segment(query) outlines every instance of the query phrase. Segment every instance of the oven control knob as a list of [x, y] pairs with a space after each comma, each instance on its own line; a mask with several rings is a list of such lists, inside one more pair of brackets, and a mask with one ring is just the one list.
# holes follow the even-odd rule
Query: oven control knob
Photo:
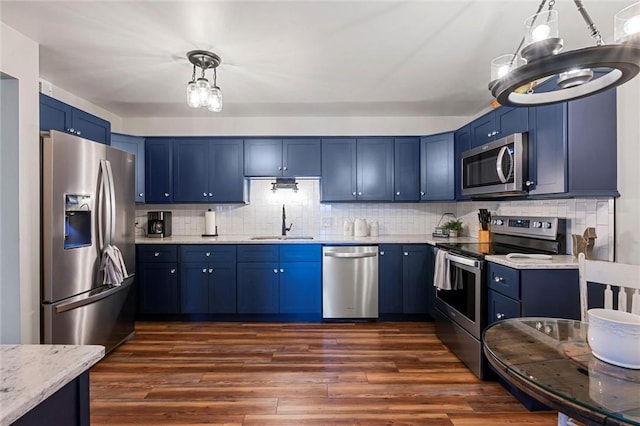
[[550, 222], [544, 222], [544, 228], [547, 229], [551, 229], [552, 225]]
[[496, 225], [502, 226], [504, 223], [504, 221], [500, 219], [496, 219]]
[[534, 221], [533, 224], [533, 228], [541, 228], [542, 224], [542, 223], [538, 221]]

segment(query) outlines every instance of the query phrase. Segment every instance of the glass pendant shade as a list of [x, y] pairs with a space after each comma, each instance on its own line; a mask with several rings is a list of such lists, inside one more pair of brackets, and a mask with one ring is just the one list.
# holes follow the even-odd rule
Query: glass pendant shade
[[517, 55], [511, 54], [507, 54], [494, 58], [491, 62], [491, 81], [496, 80], [505, 76], [510, 72], [518, 67], [523, 64], [524, 60]]
[[200, 100], [199, 95], [195, 81], [190, 81], [187, 86], [187, 102], [188, 106], [192, 108], [196, 108], [200, 107]]
[[614, 22], [614, 38], [616, 42], [623, 43], [630, 42], [636, 44], [640, 44], [640, 1], [623, 9], [615, 15]]
[[206, 78], [199, 78], [196, 82], [198, 98], [199, 100], [199, 106], [206, 106], [209, 102], [209, 96], [211, 88], [210, 84]]
[[550, 38], [554, 38], [558, 37], [558, 12], [555, 10], [549, 10], [530, 16], [525, 22], [525, 26], [526, 30], [525, 35], [525, 46], [537, 42]]
[[222, 93], [219, 87], [215, 86], [211, 88], [209, 99], [209, 102], [207, 106], [210, 111], [215, 112], [220, 112], [222, 109]]

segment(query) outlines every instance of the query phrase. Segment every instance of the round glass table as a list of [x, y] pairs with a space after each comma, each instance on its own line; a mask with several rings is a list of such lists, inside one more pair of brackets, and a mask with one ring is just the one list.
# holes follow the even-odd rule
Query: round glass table
[[593, 356], [587, 341], [588, 323], [573, 320], [549, 318], [514, 318], [491, 324], [483, 333], [483, 350], [490, 364], [502, 379], [534, 398], [554, 409], [566, 414], [570, 417], [587, 424], [626, 425], [640, 425], [640, 370], [620, 367], [601, 361]]

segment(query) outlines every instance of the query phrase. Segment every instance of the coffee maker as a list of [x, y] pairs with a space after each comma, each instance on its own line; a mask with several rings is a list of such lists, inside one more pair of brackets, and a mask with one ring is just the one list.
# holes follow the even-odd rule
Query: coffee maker
[[168, 211], [156, 211], [154, 212], [148, 212], [147, 219], [147, 236], [154, 238], [162, 238], [171, 236], [171, 232], [172, 228], [171, 223], [171, 219], [172, 213]]

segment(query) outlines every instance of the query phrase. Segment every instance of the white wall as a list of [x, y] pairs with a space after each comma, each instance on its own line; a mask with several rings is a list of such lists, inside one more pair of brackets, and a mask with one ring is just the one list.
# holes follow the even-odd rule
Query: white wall
[[52, 91], [52, 97], [89, 113], [95, 115], [108, 121], [111, 123], [111, 128], [112, 132], [122, 133], [122, 124], [123, 120], [122, 118], [79, 97], [57, 86], [53, 86]]
[[18, 250], [20, 274], [20, 317], [13, 319], [19, 328], [22, 343], [39, 343], [40, 234], [39, 225], [40, 219], [39, 186], [40, 179], [39, 164], [39, 111], [38, 88], [39, 66], [39, 48], [38, 44], [0, 22], [0, 71], [13, 77], [18, 80], [19, 103], [18, 107], [19, 123], [18, 179], [19, 195], [17, 201], [20, 214], [18, 223], [2, 223], [3, 227], [16, 227], [19, 231], [19, 246], [14, 248]]

